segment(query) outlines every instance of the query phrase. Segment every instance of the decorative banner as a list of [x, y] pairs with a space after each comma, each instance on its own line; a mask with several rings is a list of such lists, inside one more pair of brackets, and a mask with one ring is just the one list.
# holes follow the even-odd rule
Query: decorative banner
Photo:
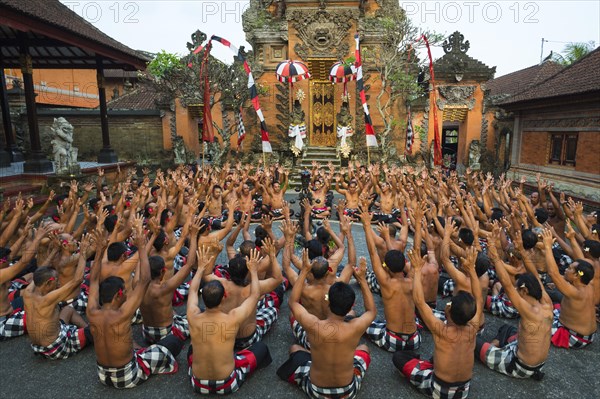
[[240, 108], [238, 112], [235, 116], [236, 122], [238, 129], [237, 143], [237, 147], [238, 151], [241, 149], [242, 143], [245, 138], [246, 132], [245, 133], [245, 128], [243, 122], [242, 112], [242, 108], [240, 105]]
[[434, 165], [438, 166], [442, 164], [442, 155], [440, 135], [439, 130], [439, 126], [437, 114], [437, 106], [436, 102], [437, 92], [435, 81], [434, 73], [433, 62], [431, 51], [428, 40], [425, 35], [420, 36], [425, 42], [428, 54], [429, 62], [430, 81], [432, 86], [433, 96], [430, 96], [431, 105], [431, 109], [433, 109], [434, 131]]
[[347, 95], [347, 82], [352, 81], [356, 79], [356, 67], [353, 65], [345, 63], [340, 61], [333, 64], [330, 70], [329, 75], [329, 80], [334, 83], [343, 83], [343, 95]]
[[410, 155], [412, 154], [412, 148], [414, 141], [414, 133], [412, 121], [410, 106], [408, 108], [407, 119], [406, 140], [405, 154]]
[[376, 147], [378, 146], [369, 111], [364, 90], [363, 74], [362, 67], [362, 63], [360, 53], [360, 42], [358, 32], [355, 36], [356, 47], [355, 51], [357, 74], [357, 89], [359, 92], [364, 113], [365, 121], [365, 128], [366, 142], [368, 147]]
[[227, 40], [217, 36], [213, 35], [210, 40], [209, 43], [214, 40], [229, 48], [239, 60], [243, 62], [244, 69], [248, 77], [248, 87], [250, 95], [250, 98], [256, 113], [260, 121], [262, 148], [262, 152], [272, 152], [272, 148], [269, 139], [267, 128], [259, 101], [258, 94], [251, 70], [243, 54]]
[[341, 138], [340, 145], [340, 147], [344, 147], [347, 146], [347, 138], [352, 136], [353, 134], [353, 130], [352, 126], [342, 126], [338, 125], [337, 128], [337, 137]]
[[310, 79], [310, 74], [307, 66], [303, 63], [299, 61], [293, 60], [286, 60], [279, 63], [276, 69], [276, 76], [278, 80], [283, 83], [289, 83], [293, 88], [293, 83], [306, 79]]
[[210, 53], [212, 46], [210, 41], [205, 48], [205, 50], [200, 69], [200, 77], [204, 79], [203, 108], [203, 117], [202, 142], [214, 142], [214, 135], [210, 99], [210, 87], [208, 69], [208, 65]]
[[306, 132], [307, 128], [305, 122], [297, 125], [290, 124], [288, 131], [288, 136], [295, 139], [294, 146], [298, 149], [299, 153], [303, 148], [303, 140], [306, 136]]

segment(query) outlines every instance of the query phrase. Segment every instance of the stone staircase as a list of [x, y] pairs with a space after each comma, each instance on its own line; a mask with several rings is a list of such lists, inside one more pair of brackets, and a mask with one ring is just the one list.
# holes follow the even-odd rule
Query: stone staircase
[[326, 166], [330, 160], [337, 169], [341, 166], [341, 162], [339, 158], [337, 158], [335, 147], [314, 147], [308, 146], [306, 150], [306, 154], [297, 166], [292, 171], [290, 177], [289, 187], [292, 188], [300, 187], [300, 173], [305, 169], [312, 170], [312, 162], [316, 161], [322, 165], [320, 166]]

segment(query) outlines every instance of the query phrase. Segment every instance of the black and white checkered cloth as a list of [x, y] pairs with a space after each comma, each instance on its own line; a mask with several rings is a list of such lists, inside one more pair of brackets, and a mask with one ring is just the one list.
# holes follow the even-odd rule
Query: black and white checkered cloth
[[312, 362], [310, 360], [304, 365], [297, 368], [292, 376], [293, 380], [310, 398], [319, 399], [328, 399], [337, 398], [350, 399], [355, 398], [359, 391], [365, 374], [370, 364], [370, 355], [363, 351], [356, 351], [354, 357], [354, 377], [351, 383], [345, 387], [333, 388], [324, 388], [313, 385], [310, 379], [310, 369]]
[[[436, 378], [433, 372], [433, 365], [427, 361], [416, 359], [411, 364], [412, 368], [405, 366], [403, 372], [413, 386], [422, 393], [427, 396], [439, 399], [460, 399], [468, 397], [470, 385], [470, 381], [458, 384], [448, 384]], [[410, 374], [405, 373], [410, 370]]]
[[399, 350], [417, 350], [420, 346], [421, 340], [421, 336], [418, 329], [412, 334], [402, 334], [390, 331], [387, 326], [385, 321], [376, 320], [371, 323], [371, 325], [367, 328], [366, 333], [370, 340], [378, 346], [390, 352], [395, 352]]
[[295, 338], [297, 343], [310, 351], [310, 344], [308, 340], [307, 333], [298, 321], [292, 316], [290, 316], [290, 321], [292, 329], [292, 332]]
[[118, 368], [112, 367], [106, 367], [98, 364], [97, 369], [100, 382], [108, 386], [120, 389], [131, 388], [136, 387], [148, 379], [151, 374], [170, 374], [178, 372], [178, 365], [175, 359], [169, 350], [165, 347], [161, 345], [152, 345], [133, 353], [132, 359], [127, 365]]
[[246, 349], [255, 343], [261, 341], [275, 323], [278, 317], [278, 309], [273, 298], [269, 296], [265, 296], [264, 306], [257, 308], [256, 319], [256, 329], [254, 333], [248, 337], [242, 338], [237, 338], [235, 344], [235, 349], [237, 350]]
[[174, 334], [182, 339], [186, 339], [190, 336], [189, 324], [185, 315], [174, 314], [173, 319], [173, 323], [165, 327], [154, 327], [143, 324], [142, 327], [142, 334], [146, 341], [152, 344], [156, 343], [171, 333], [173, 333], [173, 329], [178, 331]]
[[450, 278], [444, 282], [442, 293], [442, 297], [449, 297], [453, 295], [455, 287], [455, 283], [453, 279]]
[[193, 374], [192, 365], [193, 358], [191, 354], [188, 358], [188, 366], [189, 364], [188, 374], [195, 392], [203, 394], [215, 394], [224, 395], [233, 393], [239, 390], [244, 381], [257, 369], [257, 362], [254, 354], [248, 350], [243, 350], [236, 353], [234, 357], [235, 361], [235, 367], [231, 374], [227, 379], [221, 380], [205, 380], [196, 378]]
[[486, 307], [493, 315], [505, 318], [516, 318], [520, 315], [518, 311], [512, 304], [512, 303], [508, 297], [504, 292], [500, 292], [497, 296], [488, 296]]
[[366, 279], [369, 288], [372, 293], [381, 296], [381, 288], [377, 280], [375, 273], [371, 271], [367, 271], [366, 275]]
[[580, 349], [587, 346], [593, 342], [596, 334], [595, 332], [589, 335], [584, 335], [577, 332], [564, 326], [559, 320], [560, 314], [560, 309], [555, 309], [553, 313], [554, 315], [551, 331], [552, 336], [551, 341], [554, 346], [571, 349]]
[[515, 340], [501, 348], [496, 347], [488, 343], [484, 343], [480, 355], [481, 361], [491, 369], [506, 375], [516, 378], [530, 378], [540, 374], [545, 363], [542, 363], [536, 366], [526, 366], [517, 358], [518, 341]]
[[86, 341], [83, 329], [73, 325], [69, 325], [60, 320], [60, 328], [58, 336], [54, 342], [47, 346], [43, 346], [31, 344], [31, 346], [34, 352], [46, 358], [54, 360], [65, 359], [78, 352], [85, 347]]
[[243, 123], [243, 119], [241, 109], [240, 110], [235, 116], [236, 124], [238, 132], [237, 141], [238, 145], [237, 147], [239, 151], [246, 134], [245, 128]]
[[9, 315], [0, 317], [0, 341], [3, 340], [23, 335], [26, 333], [25, 318], [25, 314], [24, 310], [19, 310]]

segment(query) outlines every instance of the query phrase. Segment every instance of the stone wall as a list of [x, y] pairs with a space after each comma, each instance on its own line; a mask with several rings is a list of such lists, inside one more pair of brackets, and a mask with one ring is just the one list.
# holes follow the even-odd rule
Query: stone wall
[[[116, 152], [120, 160], [142, 161], [146, 159], [159, 159], [163, 150], [163, 137], [161, 116], [157, 115], [129, 115], [125, 114], [115, 115], [109, 114], [109, 126], [111, 146]], [[44, 115], [39, 115], [40, 134], [42, 139], [42, 147], [51, 154], [51, 147], [48, 139], [53, 118], [63, 116], [74, 126], [74, 141], [73, 145], [79, 149], [79, 161], [95, 161], [98, 153], [102, 146], [102, 135], [99, 115], [83, 114], [77, 115], [70, 111], [68, 115], [58, 112], [52, 115], [45, 112]]]
[[523, 132], [522, 147], [521, 145], [520, 163], [539, 165], [546, 165], [548, 160], [549, 140], [549, 134], [546, 132]]
[[577, 145], [576, 168], [577, 171], [592, 173], [600, 176], [600, 132], [579, 132]]

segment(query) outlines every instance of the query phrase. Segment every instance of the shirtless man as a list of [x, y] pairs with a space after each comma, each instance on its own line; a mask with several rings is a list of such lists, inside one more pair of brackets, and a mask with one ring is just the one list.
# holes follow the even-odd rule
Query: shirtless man
[[[68, 298], [74, 288], [78, 288], [83, 281], [86, 257], [80, 255], [76, 271], [73, 279], [61, 287], [58, 278], [58, 274], [55, 269], [48, 267], [38, 268], [34, 273], [34, 284], [30, 284], [23, 292], [23, 297], [27, 319], [27, 329], [31, 342], [31, 346], [35, 353], [52, 360], [65, 359], [78, 352], [93, 341], [86, 322], [72, 306], [66, 306], [60, 310], [58, 304]], [[91, 243], [91, 235], [86, 235], [81, 242], [82, 253], [86, 252]]]
[[[140, 308], [143, 318], [142, 333], [147, 342], [153, 344], [164, 338], [170, 333], [176, 335], [182, 339], [186, 339], [189, 335], [189, 324], [185, 317], [174, 312], [172, 303], [174, 290], [181, 285], [188, 276], [195, 262], [197, 241], [192, 238], [190, 248], [190, 255], [185, 263], [178, 272], [169, 277], [165, 260], [160, 256], [153, 256], [149, 258], [151, 281], [146, 292]], [[191, 236], [196, 237], [200, 228], [201, 218], [196, 218], [190, 229]], [[183, 241], [184, 237], [179, 239]]]
[[273, 217], [274, 220], [279, 220], [284, 218], [282, 211], [284, 204], [284, 198], [285, 192], [280, 188], [287, 185], [288, 177], [288, 171], [280, 168], [280, 173], [283, 174], [284, 178], [283, 184], [281, 184], [277, 181], [275, 181], [271, 184], [266, 186], [266, 191], [268, 192], [268, 196], [270, 200], [270, 210], [269, 214]]
[[210, 198], [206, 205], [207, 209], [206, 215], [210, 218], [215, 219], [221, 219], [223, 215], [223, 197], [229, 193], [224, 191], [220, 185], [213, 185], [212, 188]]
[[379, 196], [380, 210], [374, 216], [373, 222], [377, 222], [392, 223], [396, 222], [400, 211], [395, 206], [396, 198], [396, 194], [392, 186], [388, 180], [386, 180], [380, 183], [378, 178], [379, 174], [379, 169], [370, 164], [369, 169], [371, 173], [371, 180], [376, 192]]
[[257, 274], [257, 267], [259, 256], [258, 251], [252, 249], [250, 258], [246, 262], [250, 276], [249, 295], [236, 307], [227, 311], [223, 307], [223, 300], [227, 293], [221, 281], [214, 280], [205, 284], [201, 291], [206, 310], [202, 312], [198, 304], [198, 293], [201, 277], [208, 266], [214, 264], [214, 255], [211, 259], [203, 247], [198, 254], [199, 263], [198, 270], [191, 283], [187, 309], [187, 317], [189, 322], [192, 342], [188, 352], [189, 374], [193, 388], [197, 393], [208, 394], [229, 394], [237, 391], [243, 383], [256, 369], [268, 366], [271, 362], [269, 350], [263, 342], [256, 342], [246, 349], [234, 353], [234, 347], [239, 328], [255, 311], [260, 292], [260, 285]]
[[[289, 298], [289, 305], [293, 315], [307, 332], [311, 348], [311, 353], [298, 345], [293, 345], [290, 349], [290, 357], [276, 372], [281, 379], [297, 384], [309, 397], [327, 398], [325, 397], [353, 398], [357, 395], [370, 362], [370, 355], [367, 345], [357, 345], [366, 329], [375, 318], [377, 313], [374, 301], [366, 280], [366, 259], [362, 257], [354, 274], [363, 295], [365, 312], [360, 316], [345, 322], [346, 316], [354, 304], [355, 296], [353, 289], [345, 283], [339, 282], [332, 285], [325, 300], [329, 303], [328, 317], [323, 320], [311, 314], [299, 302], [310, 268], [303, 268]], [[303, 254], [303, 263], [308, 264], [308, 255], [306, 249]]]
[[399, 350], [413, 350], [419, 348], [421, 339], [415, 320], [415, 309], [412, 297], [412, 288], [413, 282], [405, 263], [404, 253], [395, 249], [386, 252], [383, 265], [375, 247], [374, 234], [370, 226], [372, 216], [361, 208], [361, 220], [363, 224], [367, 246], [371, 259], [372, 267], [381, 288], [381, 292], [384, 308], [385, 320], [379, 320], [373, 321], [366, 331], [367, 336], [378, 346], [390, 352], [395, 352]]
[[445, 323], [436, 318], [433, 312], [425, 302], [423, 294], [421, 270], [425, 260], [411, 250], [408, 254], [414, 273], [413, 297], [415, 304], [434, 337], [434, 346], [433, 363], [421, 359], [415, 352], [399, 351], [394, 354], [393, 363], [420, 392], [428, 396], [436, 398], [467, 398], [474, 365], [475, 336], [479, 328], [479, 322], [482, 308], [476, 304], [481, 302], [481, 289], [475, 270], [475, 260], [474, 251], [468, 251], [468, 259], [463, 259], [462, 262], [470, 278], [472, 290], [475, 296], [468, 292], [463, 291], [454, 296], [446, 306], [447, 321]]
[[593, 342], [597, 328], [595, 316], [594, 291], [593, 284], [589, 284], [594, 279], [594, 267], [586, 261], [581, 259], [575, 260], [567, 269], [563, 277], [559, 272], [552, 251], [553, 240], [551, 231], [545, 229], [542, 234], [549, 275], [558, 289], [563, 294], [560, 309], [554, 309], [554, 320], [552, 326], [552, 344], [558, 347], [574, 349], [583, 348]]
[[358, 210], [359, 206], [359, 195], [358, 184], [356, 180], [350, 180], [346, 189], [340, 188], [342, 177], [338, 175], [336, 178], [336, 191], [345, 197], [345, 204], [343, 214], [351, 218], [355, 221], [359, 220]]
[[318, 219], [324, 219], [329, 217], [331, 213], [331, 209], [326, 205], [326, 195], [329, 190], [329, 186], [324, 178], [319, 176], [315, 181], [312, 194], [312, 201], [311, 216]]
[[[237, 333], [235, 345], [236, 350], [245, 349], [263, 338], [277, 320], [280, 302], [268, 295], [265, 299], [266, 304], [257, 309], [257, 303], [254, 304], [254, 310], [242, 323]], [[250, 286], [247, 279], [248, 275], [247, 263], [245, 258], [239, 256], [229, 260], [229, 268], [230, 280], [210, 274], [210, 270], [205, 270], [204, 277], [205, 282], [219, 280], [225, 289], [226, 297], [222, 305], [223, 312], [227, 312], [240, 306], [250, 295]], [[270, 259], [271, 265], [270, 276], [259, 281], [260, 296], [271, 293], [282, 283], [283, 278], [279, 264], [276, 257], [276, 250], [272, 240], [266, 239], [263, 246]]]
[[[26, 250], [24, 250], [21, 259], [11, 266], [9, 266], [8, 258], [3, 255], [0, 259], [0, 340], [19, 336], [26, 334], [25, 315], [23, 308], [22, 300], [16, 300], [12, 302], [9, 299], [9, 288], [12, 280], [22, 272], [26, 268], [37, 252], [40, 242], [52, 228], [52, 224], [47, 224], [42, 226], [36, 231], [32, 242], [27, 242]], [[24, 234], [29, 234], [29, 228]]]
[[182, 349], [183, 341], [173, 335], [169, 335], [156, 344], [134, 352], [131, 319], [141, 304], [150, 281], [150, 270], [142, 224], [135, 223], [135, 242], [138, 249], [140, 264], [136, 282], [131, 289], [127, 288], [123, 279], [113, 275], [100, 282], [101, 269], [104, 265], [100, 264], [92, 266], [87, 314], [95, 344], [98, 377], [104, 385], [121, 389], [134, 387], [146, 381], [151, 374], [167, 374], [176, 372], [178, 368], [175, 358]]
[[521, 316], [518, 328], [505, 324], [499, 329], [496, 339], [489, 343], [478, 337], [475, 354], [485, 365], [491, 369], [515, 378], [532, 378], [540, 381], [544, 376], [542, 369], [548, 356], [553, 315], [553, 303], [543, 288], [534, 268], [527, 273], [519, 275], [515, 287], [506, 269], [506, 264], [499, 258], [495, 243], [491, 243], [488, 247], [488, 254], [495, 266], [497, 275], [513, 305], [517, 308]]

